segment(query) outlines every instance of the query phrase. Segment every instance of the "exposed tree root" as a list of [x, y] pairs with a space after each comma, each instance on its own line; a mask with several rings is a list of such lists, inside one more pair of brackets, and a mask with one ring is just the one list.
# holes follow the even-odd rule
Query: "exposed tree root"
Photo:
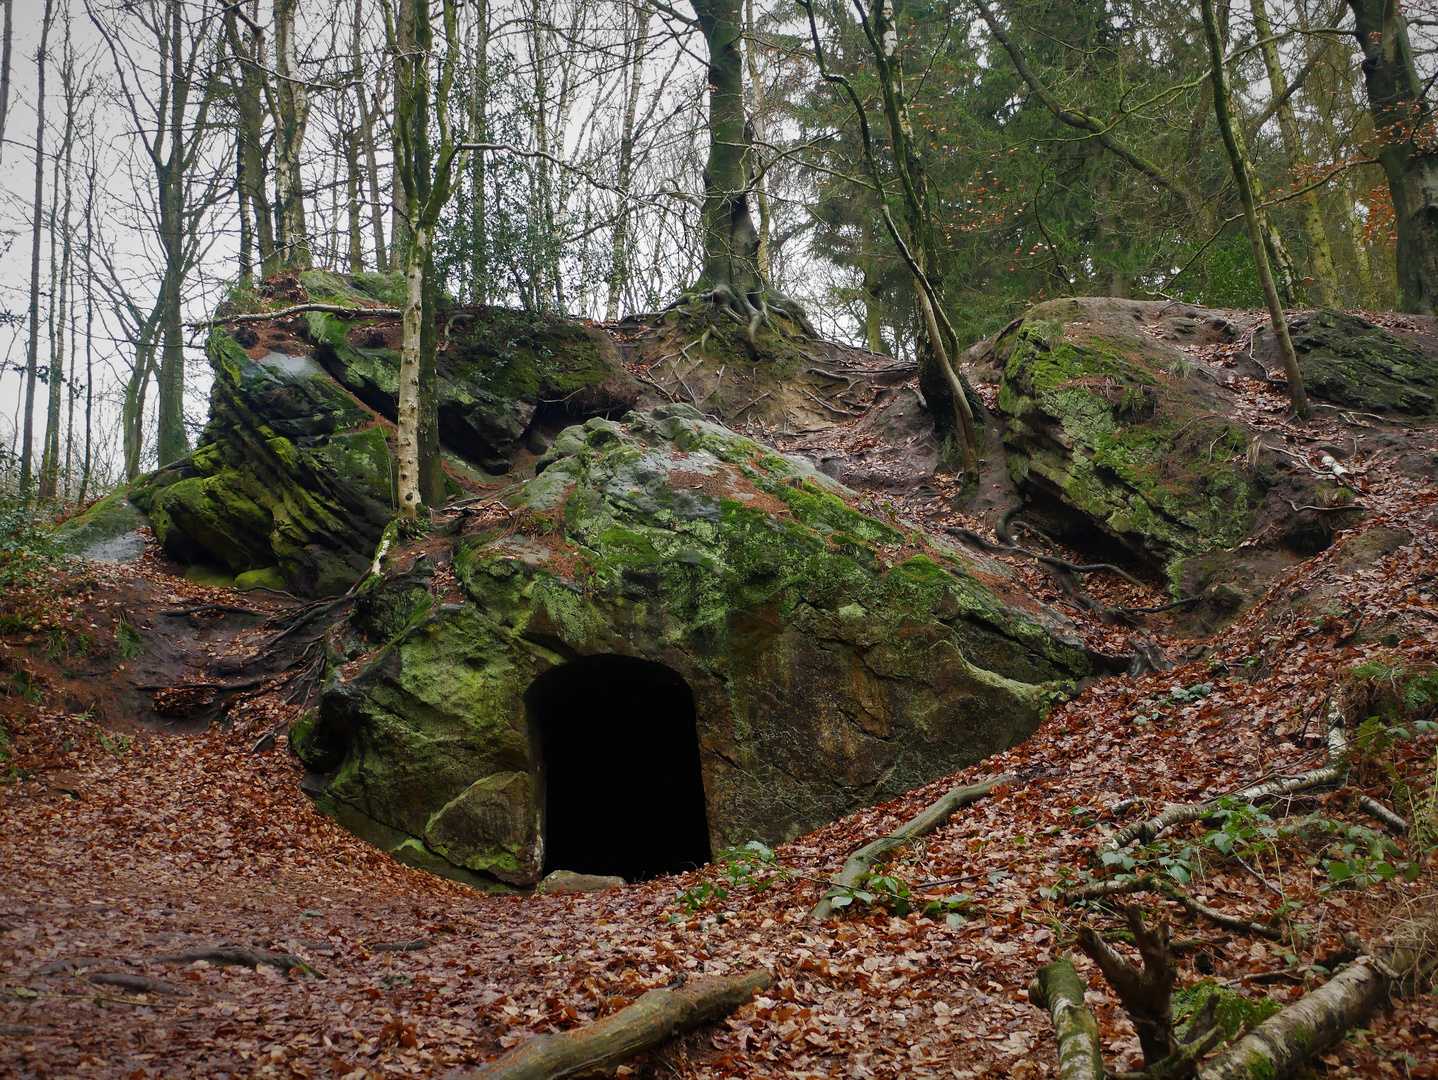
[[1059, 1075], [1062, 1080], [1103, 1080], [1105, 1073], [1096, 1020], [1084, 1002], [1086, 987], [1070, 960], [1063, 958], [1040, 968], [1029, 988], [1030, 1003], [1051, 1013], [1059, 1050]]
[[1016, 777], [1011, 774], [1001, 774], [978, 784], [953, 788], [892, 834], [879, 838], [850, 855], [837, 879], [836, 888], [822, 898], [812, 911], [812, 917], [822, 919], [831, 917], [834, 913], [833, 898], [855, 885], [891, 852], [934, 831], [948, 820], [956, 811], [977, 801], [997, 786], [1014, 781]]
[[671, 988], [651, 990], [632, 1005], [584, 1027], [560, 1034], [537, 1036], [480, 1069], [450, 1073], [451, 1080], [558, 1080], [563, 1077], [608, 1073], [630, 1058], [656, 1047], [678, 1034], [725, 1017], [772, 983], [769, 973], [761, 969], [738, 976], [699, 978]]
[[389, 307], [375, 307], [371, 308], [323, 303], [303, 303], [272, 311], [232, 315], [207, 321], [186, 323], [187, 327], [193, 329], [207, 329], [215, 326], [277, 320], [308, 312], [318, 312], [348, 317], [383, 317], [400, 318], [404, 314], [400, 309]]
[[165, 964], [187, 964], [199, 961], [204, 961], [225, 966], [240, 966], [254, 968], [263, 965], [274, 967], [284, 971], [298, 970], [321, 979], [325, 977], [298, 957], [291, 954], [259, 949], [235, 947], [189, 949], [177, 953], [156, 955], [145, 958], [147, 962]]
[[1080, 926], [1079, 946], [1097, 965], [1117, 995], [1134, 1024], [1147, 1065], [1152, 1065], [1168, 1057], [1175, 1049], [1171, 1000], [1176, 971], [1169, 954], [1170, 935], [1168, 917], [1164, 916], [1151, 928], [1147, 926], [1138, 907], [1130, 904], [1126, 910], [1126, 918], [1143, 961], [1142, 971], [1136, 968], [1087, 925]]
[[664, 311], [708, 303], [721, 314], [745, 326], [751, 347], [757, 344], [757, 334], [762, 327], [772, 325], [772, 315], [777, 314], [791, 321], [808, 337], [818, 339], [819, 335], [800, 305], [790, 297], [771, 288], [746, 294], [735, 290], [726, 283], [720, 283], [707, 290], [693, 291], [682, 294], [666, 307]]
[[[1235, 793], [1230, 798], [1250, 803], [1297, 794], [1315, 788], [1339, 782], [1346, 774], [1347, 741], [1341, 714], [1335, 710], [1330, 714], [1328, 734], [1328, 764], [1295, 776], [1271, 780], [1250, 786]], [[1200, 803], [1171, 805], [1154, 817], [1130, 824], [1114, 835], [1109, 843], [1112, 848], [1121, 849], [1136, 841], [1147, 844], [1172, 825], [1201, 820], [1212, 816], [1221, 808], [1217, 800]]]
[[1141, 972], [1087, 925], [1080, 928], [1080, 947], [1098, 966], [1124, 1006], [1137, 1031], [1145, 1060], [1145, 1068], [1137, 1073], [1118, 1074], [1126, 1080], [1185, 1080], [1194, 1073], [1198, 1061], [1223, 1037], [1216, 1019], [1217, 998], [1211, 996], [1194, 1018], [1181, 1042], [1174, 1037], [1171, 1000], [1177, 974], [1170, 957], [1171, 947], [1167, 916], [1153, 927], [1147, 926], [1137, 906], [1129, 906], [1125, 915], [1144, 964]]
[[76, 974], [76, 977], [93, 984], [113, 986], [139, 993], [151, 993], [174, 996], [185, 996], [191, 992], [159, 980], [143, 976], [121, 973], [87, 972], [83, 974]]

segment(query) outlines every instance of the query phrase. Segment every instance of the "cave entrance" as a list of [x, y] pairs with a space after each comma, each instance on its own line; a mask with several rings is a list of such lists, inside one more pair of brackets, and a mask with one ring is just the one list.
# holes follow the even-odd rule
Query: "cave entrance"
[[524, 697], [531, 728], [539, 743], [546, 811], [545, 874], [560, 869], [581, 873], [621, 876], [631, 883], [708, 863], [711, 856], [692, 691], [682, 677], [663, 665], [627, 656], [601, 655], [574, 659], [539, 676]]

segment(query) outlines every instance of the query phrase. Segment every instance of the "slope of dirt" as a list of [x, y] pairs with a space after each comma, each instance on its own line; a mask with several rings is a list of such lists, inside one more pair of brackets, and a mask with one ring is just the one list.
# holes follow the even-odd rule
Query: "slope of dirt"
[[[215, 600], [253, 607], [253, 594], [213, 593], [168, 576], [160, 563], [87, 569], [93, 584], [39, 603], [3, 597], [10, 692], [0, 703], [8, 741], [0, 814], [0, 1074], [23, 1076], [439, 1076], [455, 1065], [489, 1059], [535, 1033], [570, 1029], [688, 973], [771, 968], [775, 986], [730, 1019], [633, 1063], [634, 1077], [1043, 1077], [1057, 1074], [1049, 1017], [1026, 1001], [1036, 967], [1072, 950], [1080, 916], [1105, 932], [1122, 927], [1113, 909], [1060, 907], [1052, 889], [1129, 869], [1102, 857], [1114, 830], [1169, 803], [1212, 798], [1270, 774], [1299, 772], [1322, 761], [1322, 726], [1334, 701], [1352, 704], [1355, 727], [1369, 703], [1341, 690], [1360, 663], [1418, 672], [1438, 661], [1438, 492], [1381, 441], [1425, 445], [1426, 430], [1357, 426], [1337, 416], [1296, 431], [1282, 420], [1282, 399], [1250, 381], [1242, 406], [1314, 470], [1323, 445], [1355, 444], [1344, 463], [1368, 516], [1330, 549], [1273, 580], [1259, 605], [1212, 641], [1178, 638], [1171, 614], [1105, 623], [1073, 602], [1049, 573], [1018, 559], [1029, 588], [1045, 602], [1068, 605], [1093, 649], [1124, 658], [1143, 645], [1173, 670], [1100, 679], [1054, 711], [1030, 741], [969, 770], [790, 842], [764, 867], [720, 866], [598, 894], [497, 898], [400, 866], [313, 811], [282, 736], [309, 668], [270, 667], [282, 682], [244, 691], [224, 724], [190, 736], [153, 732], [88, 707], [74, 685], [100, 685], [105, 701], [133, 691], [113, 659], [66, 680], [64, 649], [45, 651], [57, 626], [101, 621], [117, 603], [145, 625], [148, 648], [177, 650], [171, 680], [248, 655], [264, 628], [220, 633], [203, 663], [192, 630], [139, 612]], [[1174, 917], [1181, 988], [1209, 980], [1244, 1000], [1290, 1003], [1354, 952], [1351, 936], [1376, 946], [1434, 914], [1432, 865], [1416, 840], [1404, 839], [1394, 863], [1415, 865], [1415, 879], [1335, 884], [1333, 834], [1260, 837], [1233, 857], [1211, 846], [1199, 825], [1175, 828], [1132, 869], [1188, 858], [1191, 894], [1224, 913], [1290, 927], [1283, 942], [1218, 927], [1148, 895], [1141, 901]], [[1004, 771], [1019, 777], [899, 857], [890, 869], [932, 913], [865, 906], [835, 923], [813, 923], [807, 914], [852, 849], [899, 826], [949, 786]], [[1346, 783], [1271, 808], [1274, 818], [1374, 829], [1357, 800], [1364, 793], [1410, 813], [1432, 803], [1435, 739], [1410, 722], [1407, 737], [1358, 755]], [[1438, 1002], [1427, 994], [1399, 1001], [1313, 1063], [1317, 1076], [1438, 1076]], [[951, 509], [952, 478], [938, 475], [925, 491], [873, 490], [904, 518], [986, 531], [994, 514]], [[1080, 957], [1111, 1068], [1140, 1065], [1137, 1036], [1092, 966]], [[166, 962], [155, 957], [225, 945], [297, 956], [311, 971]], [[1165, 593], [1095, 574], [1083, 586], [1107, 605], [1159, 606]], [[834, 432], [831, 455], [865, 438], [858, 419]], [[144, 976], [165, 985], [87, 982], [92, 974]]]

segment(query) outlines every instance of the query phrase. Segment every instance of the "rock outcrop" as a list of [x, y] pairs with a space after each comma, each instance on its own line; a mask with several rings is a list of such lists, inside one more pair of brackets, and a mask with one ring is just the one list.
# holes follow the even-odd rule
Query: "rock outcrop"
[[[384, 574], [368, 582], [339, 649], [347, 656], [322, 693], [318, 714], [295, 733], [294, 743], [313, 770], [322, 805], [371, 820], [384, 835], [511, 884], [533, 885], [545, 871], [546, 767], [533, 686], [547, 674], [607, 657], [641, 658], [691, 697], [710, 846], [785, 839], [966, 765], [1026, 737], [1063, 683], [1089, 670], [1063, 619], [1031, 602], [1007, 568], [863, 509], [861, 497], [808, 466], [707, 421], [686, 405], [568, 428], [538, 463], [539, 475], [499, 497], [441, 517], [431, 538], [397, 547]], [[589, 709], [582, 688], [555, 708]], [[624, 696], [622, 679], [601, 692]]]
[[[1364, 412], [1428, 417], [1438, 412], [1438, 320], [1421, 316], [1391, 317], [1399, 326], [1396, 333], [1356, 314], [1323, 308], [1289, 318], [1289, 328], [1305, 386], [1311, 396]], [[1271, 330], [1262, 325], [1255, 334], [1254, 352], [1266, 366], [1282, 371]]]
[[[270, 322], [232, 324], [212, 330], [205, 347], [214, 373], [208, 425], [193, 454], [145, 479], [66, 530], [66, 543], [79, 552], [134, 530], [130, 506], [144, 513], [167, 553], [183, 563], [215, 565], [223, 574], [315, 596], [342, 593], [368, 568], [381, 533], [394, 513], [393, 423], [398, 375], [399, 322], [391, 316], [351, 317], [313, 311]], [[464, 483], [484, 482], [543, 449], [557, 432], [575, 419], [623, 413], [637, 401], [637, 383], [626, 373], [609, 338], [578, 323], [486, 308], [456, 308], [449, 315], [439, 353], [440, 435], [453, 493]], [[383, 298], [381, 277], [351, 282], [319, 271], [299, 275], [292, 293], [272, 303], [313, 300], [362, 308]], [[143, 550], [132, 536], [125, 551]]]
[[[1294, 463], [1282, 447], [1266, 442], [1260, 416], [1245, 416], [1228, 388], [1238, 372], [1202, 359], [1185, 348], [1236, 341], [1239, 333], [1224, 315], [1176, 305], [1090, 298], [1042, 303], [969, 354], [970, 364], [999, 376], [997, 402], [1008, 465], [1016, 484], [1059, 531], [1088, 546], [1122, 546], [1139, 566], [1180, 586], [1191, 560], [1230, 549], [1262, 533], [1265, 545], [1308, 555], [1325, 547], [1353, 515], [1327, 511], [1353, 494]], [[1322, 508], [1301, 513], [1294, 505]]]

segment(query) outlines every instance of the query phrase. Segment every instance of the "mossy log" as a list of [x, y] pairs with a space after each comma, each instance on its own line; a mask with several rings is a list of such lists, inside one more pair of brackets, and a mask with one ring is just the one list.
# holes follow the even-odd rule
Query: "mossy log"
[[675, 988], [651, 990], [633, 1004], [590, 1025], [560, 1034], [537, 1036], [497, 1060], [478, 1069], [452, 1073], [449, 1080], [558, 1080], [565, 1077], [612, 1073], [618, 1065], [671, 1039], [675, 1035], [718, 1020], [748, 1002], [756, 992], [768, 987], [772, 980], [768, 972], [760, 969], [737, 976], [698, 978]]
[[956, 812], [980, 799], [996, 786], [1014, 781], [1016, 777], [1011, 774], [1002, 774], [978, 784], [953, 788], [892, 834], [880, 838], [854, 852], [847, 860], [833, 889], [813, 908], [812, 917], [820, 919], [829, 918], [834, 914], [833, 896], [853, 887], [889, 853], [936, 830]]
[[1059, 1049], [1060, 1080], [1103, 1080], [1105, 1073], [1096, 1020], [1084, 1002], [1086, 987], [1070, 960], [1065, 958], [1041, 967], [1029, 988], [1030, 1003], [1051, 1013]]
[[1387, 997], [1395, 982], [1372, 963], [1357, 963], [1339, 972], [1333, 978], [1255, 1028], [1198, 1071], [1198, 1080], [1280, 1080], [1295, 1073], [1307, 1060], [1341, 1038], [1348, 1029], [1359, 1023]]

